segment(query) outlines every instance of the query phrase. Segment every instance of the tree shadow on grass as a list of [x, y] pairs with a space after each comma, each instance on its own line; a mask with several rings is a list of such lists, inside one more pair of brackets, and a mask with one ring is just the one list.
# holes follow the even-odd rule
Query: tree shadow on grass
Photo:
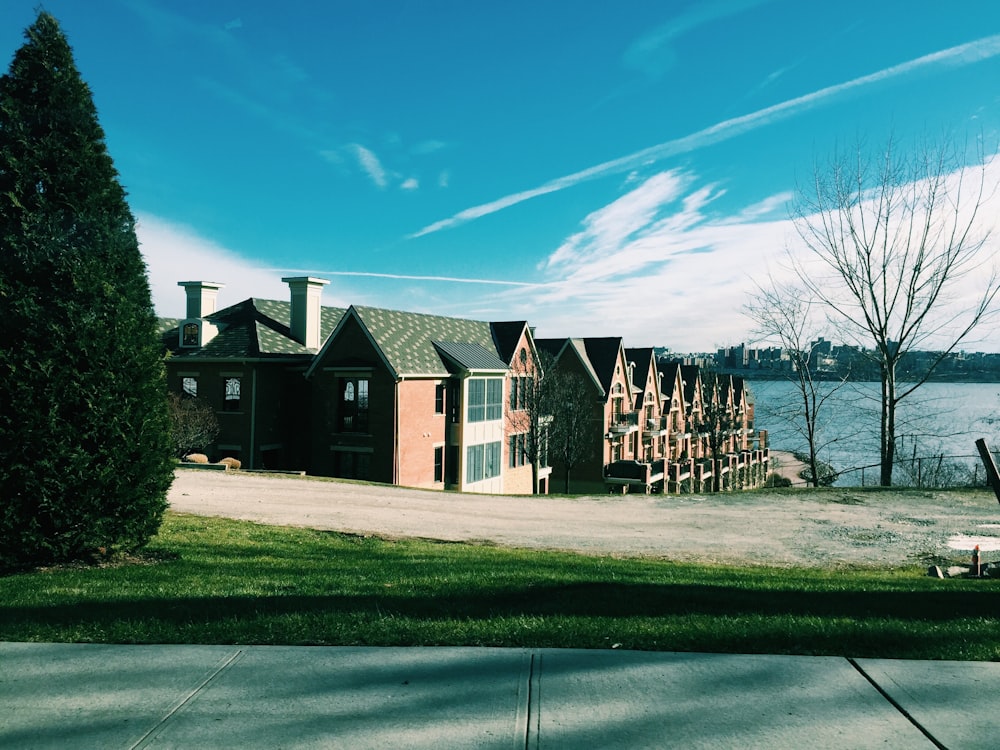
[[[991, 639], [1000, 618], [1000, 603], [994, 591], [850, 592], [755, 591], [726, 585], [578, 583], [534, 585], [434, 594], [386, 591], [377, 595], [303, 595], [294, 593], [253, 596], [143, 598], [1, 608], [0, 640], [23, 640], [26, 633], [63, 629], [81, 633], [129, 632], [129, 639], [169, 642], [231, 642], [286, 643], [292, 632], [296, 643], [409, 645], [423, 637], [435, 642], [436, 626], [452, 633], [443, 642], [463, 643], [461, 633], [486, 633], [486, 642], [495, 645], [565, 645], [546, 623], [558, 622], [582, 634], [582, 646], [604, 646], [592, 633], [641, 631], [645, 636], [629, 646], [754, 653], [843, 653], [845, 639], [854, 638], [852, 656], [908, 655], [922, 648], [929, 628], [960, 635], [967, 642]], [[511, 621], [521, 626], [490, 628], [489, 622]], [[978, 623], [982, 627], [969, 629], [967, 623]]]

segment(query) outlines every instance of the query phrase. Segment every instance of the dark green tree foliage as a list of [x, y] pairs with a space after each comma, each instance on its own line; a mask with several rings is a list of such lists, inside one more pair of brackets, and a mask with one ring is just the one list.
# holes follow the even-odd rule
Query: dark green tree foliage
[[70, 47], [55, 18], [43, 11], [25, 34], [26, 42], [16, 53], [7, 75], [0, 79], [0, 567], [75, 559], [141, 547], [159, 528], [172, 475], [163, 365], [145, 267], [138, 245], [133, 218], [105, 143], [89, 88], [80, 77]]

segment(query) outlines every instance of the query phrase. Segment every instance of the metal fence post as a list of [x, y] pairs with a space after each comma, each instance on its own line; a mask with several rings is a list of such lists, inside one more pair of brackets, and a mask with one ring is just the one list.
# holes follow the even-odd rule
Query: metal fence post
[[984, 439], [981, 438], [976, 441], [976, 445], [984, 465], [986, 472], [988, 481], [994, 492], [999, 503], [1000, 501], [1000, 475], [998, 471], [992, 455]]

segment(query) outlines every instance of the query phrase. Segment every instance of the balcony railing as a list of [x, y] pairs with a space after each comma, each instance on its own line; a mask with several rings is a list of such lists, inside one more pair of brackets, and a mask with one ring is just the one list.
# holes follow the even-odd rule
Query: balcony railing
[[660, 417], [658, 418], [654, 418], [646, 419], [645, 424], [645, 430], [648, 435], [652, 437], [656, 437], [664, 434], [669, 430], [667, 417]]
[[613, 414], [610, 421], [609, 432], [613, 435], [622, 435], [637, 431], [639, 424], [639, 413], [634, 412], [625, 412]]

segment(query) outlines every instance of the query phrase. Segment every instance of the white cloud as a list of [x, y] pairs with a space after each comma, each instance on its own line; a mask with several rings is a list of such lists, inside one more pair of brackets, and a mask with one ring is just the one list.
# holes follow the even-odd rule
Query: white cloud
[[289, 294], [288, 286], [281, 282], [281, 274], [258, 265], [219, 245], [198, 235], [193, 229], [166, 221], [150, 214], [138, 213], [137, 218], [137, 234], [145, 260], [155, 309], [158, 315], [165, 317], [183, 317], [185, 313], [185, 294], [183, 289], [177, 286], [178, 281], [210, 281], [226, 284], [219, 294], [218, 307], [225, 307], [251, 297], [286, 299]]
[[[750, 339], [751, 325], [741, 311], [757, 281], [794, 279], [788, 260], [789, 251], [804, 263], [813, 279], [822, 279], [823, 268], [809, 255], [786, 212], [780, 210], [792, 196], [782, 193], [724, 217], [708, 212], [719, 191], [711, 185], [699, 185], [695, 175], [670, 171], [653, 176], [613, 202], [585, 217], [579, 230], [563, 242], [537, 269], [545, 289], [509, 289], [496, 296], [497, 307], [510, 316], [523, 316], [538, 328], [539, 336], [622, 336], [630, 346], [663, 345], [678, 351], [704, 351]], [[994, 269], [987, 261], [960, 278], [945, 302], [962, 307], [982, 294]], [[989, 192], [989, 186], [1000, 184], [1000, 156], [987, 161], [985, 180], [988, 194], [977, 215], [977, 232], [993, 230], [1000, 211], [1000, 191]], [[988, 326], [966, 347], [1000, 351], [1000, 331]], [[938, 305], [939, 320], [945, 320], [959, 308]], [[956, 176], [949, 178], [950, 195], [958, 196]], [[965, 174], [969, 179], [979, 176], [974, 166]]]
[[381, 189], [385, 189], [388, 183], [387, 174], [378, 157], [369, 149], [359, 144], [355, 143], [349, 145], [354, 154], [360, 167], [369, 177], [375, 185]]
[[413, 177], [409, 177], [400, 184], [400, 189], [407, 191], [413, 191], [419, 189], [419, 182], [417, 178]]
[[429, 224], [407, 237], [412, 239], [457, 226], [543, 195], [563, 190], [581, 183], [613, 174], [626, 173], [638, 167], [724, 141], [767, 125], [786, 119], [846, 93], [931, 67], [958, 67], [968, 65], [1000, 55], [1000, 35], [995, 35], [933, 53], [839, 84], [834, 85], [737, 117], [726, 120], [694, 133], [552, 180], [541, 185], [463, 210], [452, 216]]

